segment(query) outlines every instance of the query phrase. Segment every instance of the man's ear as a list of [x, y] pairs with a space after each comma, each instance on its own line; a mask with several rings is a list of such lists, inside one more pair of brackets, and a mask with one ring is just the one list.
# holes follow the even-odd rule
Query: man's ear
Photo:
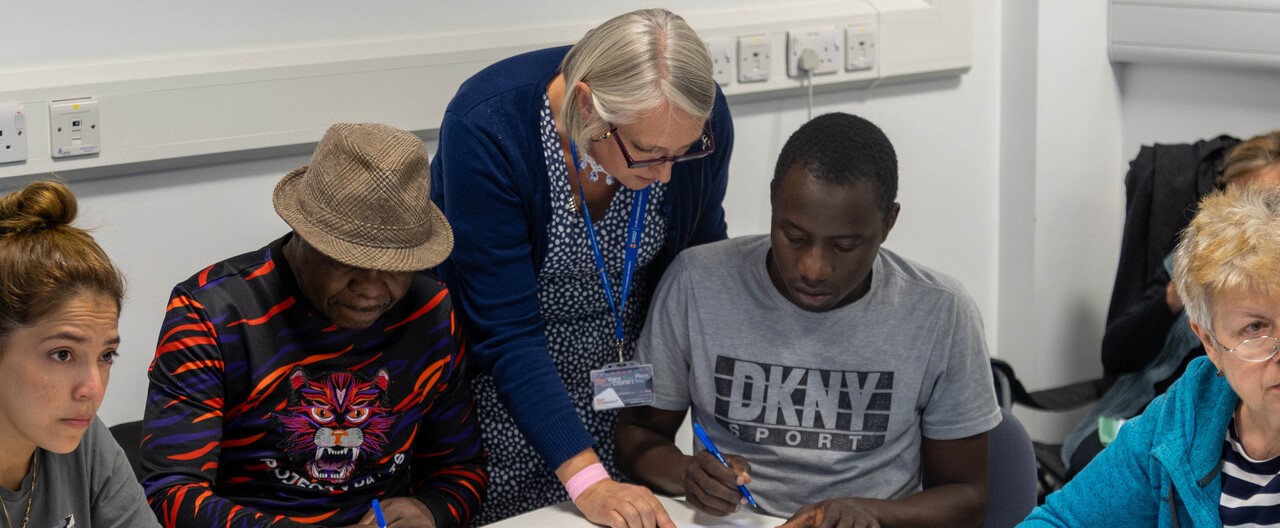
[[886, 214], [884, 219], [882, 239], [880, 243], [884, 243], [893, 227], [895, 226], [898, 215], [900, 211], [900, 203], [894, 202]]

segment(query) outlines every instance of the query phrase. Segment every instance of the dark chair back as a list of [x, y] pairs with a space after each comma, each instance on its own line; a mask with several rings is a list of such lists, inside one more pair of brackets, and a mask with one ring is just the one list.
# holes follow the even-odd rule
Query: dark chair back
[[1037, 503], [1037, 467], [1036, 456], [1031, 439], [1021, 423], [1006, 409], [1002, 409], [1002, 422], [989, 433], [989, 493], [986, 520], [984, 524], [985, 528], [1009, 528], [1016, 525], [1028, 516]]
[[117, 443], [122, 447], [133, 470], [135, 478], [140, 478], [141, 474], [140, 446], [142, 435], [142, 420], [120, 423], [109, 428]]

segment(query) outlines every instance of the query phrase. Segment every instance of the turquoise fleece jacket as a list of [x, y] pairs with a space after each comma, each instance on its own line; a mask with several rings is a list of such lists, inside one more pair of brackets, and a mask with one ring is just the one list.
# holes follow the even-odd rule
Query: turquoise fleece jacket
[[1138, 526], [1179, 527], [1221, 527], [1218, 510], [1221, 490], [1220, 463], [1226, 430], [1238, 401], [1236, 394], [1207, 358], [1201, 357], [1193, 361], [1183, 375], [1166, 394], [1154, 400], [1144, 412], [1123, 426], [1118, 437], [1060, 491], [1053, 493], [1019, 527]]

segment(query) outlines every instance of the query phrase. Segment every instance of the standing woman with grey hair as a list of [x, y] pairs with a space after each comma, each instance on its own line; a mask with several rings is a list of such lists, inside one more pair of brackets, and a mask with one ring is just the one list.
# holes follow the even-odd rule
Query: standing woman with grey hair
[[124, 454], [96, 413], [103, 399], [119, 345], [118, 320], [124, 289], [123, 277], [89, 234], [70, 225], [78, 210], [75, 198], [65, 184], [38, 181], [0, 199], [0, 500], [5, 528], [91, 527], [159, 527]]
[[1274, 526], [1280, 522], [1280, 508], [1275, 501], [1280, 488], [1280, 345], [1280, 187], [1249, 185], [1231, 187], [1205, 197], [1174, 252], [1173, 279], [1190, 321], [1190, 327], [1206, 350], [1206, 356], [1192, 360], [1182, 377], [1135, 418], [1124, 424], [1117, 438], [1061, 490], [1049, 496], [1022, 526], [1125, 526], [1198, 527]]
[[672, 526], [663, 509], [647, 488], [614, 482], [613, 439], [617, 410], [594, 410], [592, 371], [630, 358], [656, 281], [680, 249], [727, 237], [722, 205], [733, 138], [732, 124], [726, 102], [713, 81], [710, 59], [702, 41], [682, 18], [662, 9], [625, 13], [591, 30], [574, 46], [535, 51], [500, 61], [464, 83], [446, 111], [431, 169], [432, 197], [455, 229], [457, 246], [439, 270], [463, 315], [464, 332], [479, 368], [473, 383], [490, 461], [491, 493], [477, 522], [490, 522], [569, 499], [593, 522], [614, 526]]

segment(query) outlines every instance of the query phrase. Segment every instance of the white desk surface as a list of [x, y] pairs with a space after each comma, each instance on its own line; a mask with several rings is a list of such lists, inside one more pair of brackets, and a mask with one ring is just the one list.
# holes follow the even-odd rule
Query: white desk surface
[[[677, 526], [683, 528], [775, 528], [786, 520], [750, 512], [745, 508], [736, 513], [721, 518], [700, 513], [683, 501], [663, 496], [658, 496], [659, 500]], [[487, 526], [493, 528], [595, 528], [596, 526], [585, 519], [570, 501], [559, 504], [507, 519]]]

